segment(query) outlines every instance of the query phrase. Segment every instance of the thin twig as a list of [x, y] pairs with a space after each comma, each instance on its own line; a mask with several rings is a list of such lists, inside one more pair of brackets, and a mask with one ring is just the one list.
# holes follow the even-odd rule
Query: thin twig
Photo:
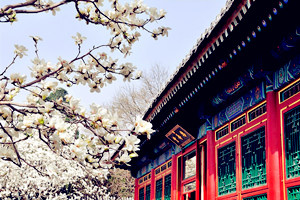
[[12, 61], [4, 70], [0, 75], [1, 76], [3, 76], [10, 67], [14, 64], [16, 59], [18, 56], [19, 55], [15, 55], [15, 56]]

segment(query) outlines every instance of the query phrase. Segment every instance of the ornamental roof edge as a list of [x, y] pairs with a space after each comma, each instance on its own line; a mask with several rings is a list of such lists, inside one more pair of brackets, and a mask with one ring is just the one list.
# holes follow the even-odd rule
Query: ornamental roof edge
[[[231, 7], [233, 3], [236, 0], [227, 0], [224, 7], [221, 9], [220, 13], [216, 16], [214, 21], [212, 21], [209, 27], [205, 29], [205, 30], [197, 40], [196, 43], [186, 56], [184, 58], [182, 61], [177, 67], [172, 75], [171, 75], [169, 80], [165, 82], [164, 86], [161, 89], [158, 93], [153, 99], [146, 110], [144, 111], [143, 116], [145, 118], [149, 117], [147, 116], [146, 116], [148, 112], [154, 108], [155, 108], [155, 104], [159, 98], [166, 89], [173, 81], [176, 76], [179, 72], [181, 70], [186, 66], [185, 64], [187, 63], [194, 54], [205, 39], [209, 37], [211, 33], [220, 21], [225, 14]], [[152, 120], [147, 120], [149, 121], [153, 120], [151, 119]]]

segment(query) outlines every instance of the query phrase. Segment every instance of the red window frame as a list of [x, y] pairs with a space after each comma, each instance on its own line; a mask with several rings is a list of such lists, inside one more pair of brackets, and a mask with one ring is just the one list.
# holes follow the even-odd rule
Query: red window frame
[[281, 101], [280, 97], [282, 92], [283, 92], [287, 89], [295, 84], [300, 82], [300, 78], [298, 78], [298, 79], [289, 84], [288, 85], [277, 92], [277, 104], [279, 108], [280, 115], [281, 139], [281, 164], [282, 176], [283, 176], [282, 180], [283, 184], [284, 198], [287, 199], [288, 197], [288, 188], [296, 186], [300, 186], [300, 176], [298, 177], [288, 179], [287, 177], [286, 166], [286, 158], [285, 151], [286, 147], [285, 140], [284, 119], [284, 115], [291, 110], [299, 106], [300, 106], [300, 92], [299, 92], [288, 98], [282, 101]]
[[[266, 99], [260, 103], [256, 105], [251, 108], [227, 123], [212, 132], [215, 136], [215, 148], [216, 172], [216, 199], [218, 200], [237, 199], [242, 198], [249, 197], [248, 194], [251, 193], [251, 195], [255, 194], [257, 195], [267, 193], [268, 181], [267, 181], [266, 185], [259, 186], [255, 188], [247, 189], [242, 189], [242, 171], [241, 138], [244, 136], [264, 126], [265, 126], [265, 137], [267, 137], [267, 111], [253, 120], [249, 121], [249, 113], [259, 107], [266, 103]], [[231, 142], [235, 142], [235, 153], [236, 175], [236, 192], [219, 196], [218, 189], [218, 149], [219, 149], [231, 143]], [[234, 122], [245, 116], [246, 120], [246, 123], [237, 128], [232, 131], [231, 128], [231, 124]], [[228, 134], [222, 137], [217, 140], [216, 137], [216, 132], [222, 129], [228, 125], [229, 130]], [[268, 159], [267, 149], [268, 145], [265, 139], [266, 155], [266, 160]], [[266, 161], [266, 169], [268, 172], [268, 162]]]

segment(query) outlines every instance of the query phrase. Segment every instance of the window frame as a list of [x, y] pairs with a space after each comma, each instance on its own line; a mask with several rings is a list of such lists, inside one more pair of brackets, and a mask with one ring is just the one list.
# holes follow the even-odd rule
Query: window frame
[[[172, 167], [174, 163], [172, 163], [169, 167], [169, 163], [172, 162], [172, 158], [171, 158], [154, 169], [154, 199], [156, 200], [156, 184], [159, 179], [162, 179], [162, 195], [161, 200], [164, 200], [165, 188], [165, 177], [169, 175], [171, 175], [171, 186], [172, 184]], [[160, 172], [156, 174], [155, 175], [155, 171], [158, 169], [160, 169], [165, 165], [166, 165], [166, 169], [162, 171], [160, 170]], [[172, 191], [171, 194], [172, 196]], [[175, 173], [174, 171], [173, 173]]]
[[[180, 156], [181, 162], [180, 179], [180, 196], [182, 197], [187, 194], [195, 191], [196, 193], [197, 187], [197, 178], [198, 174], [197, 172], [199, 165], [198, 167], [199, 161], [199, 151], [197, 146], [197, 142], [196, 142], [190, 146], [191, 147], [186, 148]], [[196, 160], [196, 164], [195, 175], [188, 177], [184, 179], [183, 175], [184, 169], [184, 156], [186, 156], [192, 153], [195, 152]], [[196, 183], [196, 188], [193, 190], [187, 191], [189, 192], [184, 192], [184, 187], [185, 185], [190, 183], [192, 182], [195, 181]]]
[[[265, 126], [265, 143], [266, 161], [269, 155], [267, 149], [268, 148], [266, 139], [267, 135], [267, 111], [260, 115], [250, 121], [249, 118], [249, 113], [258, 108], [264, 104], [268, 104], [266, 100], [264, 100], [247, 110], [228, 122], [224, 124], [215, 130], [213, 132], [215, 138], [216, 174], [215, 180], [216, 182], [216, 195], [217, 199], [226, 199], [237, 198], [240, 193], [242, 198], [247, 197], [249, 192], [254, 193], [258, 195], [266, 193], [268, 186], [268, 180], [265, 185], [261, 185], [254, 188], [242, 189], [242, 146], [241, 142], [242, 137], [264, 126]], [[219, 195], [218, 182], [218, 149], [221, 148], [234, 141], [235, 141], [236, 159], [235, 158], [236, 168], [236, 190], [235, 192], [222, 195]], [[246, 118], [246, 123], [236, 129], [232, 131], [231, 128], [231, 124], [237, 120], [245, 116]], [[224, 136], [217, 139], [216, 136], [216, 132], [222, 129], [227, 126], [228, 126], [230, 132]], [[266, 162], [266, 170], [268, 170], [268, 163]]]
[[300, 92], [297, 93], [286, 99], [282, 101], [281, 102], [281, 98], [282, 92], [291, 87], [295, 84], [299, 84], [300, 78], [299, 78], [294, 81], [283, 88], [277, 92], [277, 104], [279, 108], [280, 116], [281, 137], [281, 157], [283, 180], [284, 193], [286, 200], [288, 197], [288, 192], [289, 188], [300, 186], [300, 176], [298, 177], [291, 178], [287, 178], [286, 159], [286, 151], [285, 130], [285, 122], [284, 118], [286, 113], [299, 106], [300, 106]]

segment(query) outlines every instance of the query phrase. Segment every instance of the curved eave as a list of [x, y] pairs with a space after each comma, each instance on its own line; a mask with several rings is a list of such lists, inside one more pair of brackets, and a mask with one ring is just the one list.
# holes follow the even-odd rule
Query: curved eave
[[249, 1], [237, 1], [229, 0], [221, 11], [221, 13], [217, 16], [215, 21], [211, 23], [211, 26], [207, 29], [205, 31], [198, 40], [197, 43], [190, 52], [185, 58], [179, 66], [175, 72], [162, 91], [158, 95], [154, 100], [149, 109], [145, 112], [144, 119], [152, 121], [154, 117], [158, 114], [163, 106], [166, 105], [169, 100], [188, 82], [189, 78], [199, 71], [201, 71], [202, 67], [213, 52], [222, 45], [222, 44], [229, 35], [235, 28], [250, 8], [253, 2]]

